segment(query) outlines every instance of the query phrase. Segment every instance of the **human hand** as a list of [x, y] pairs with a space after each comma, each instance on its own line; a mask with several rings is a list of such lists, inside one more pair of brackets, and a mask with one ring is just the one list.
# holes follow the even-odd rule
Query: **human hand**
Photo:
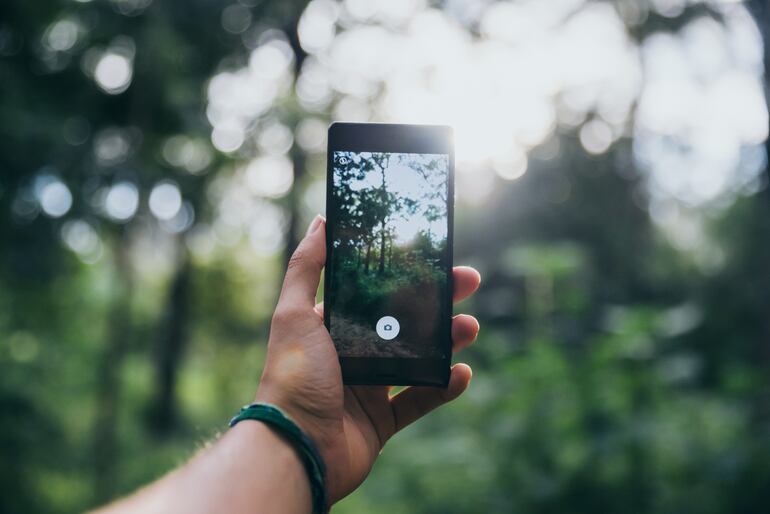
[[[397, 432], [437, 407], [458, 397], [467, 387], [471, 378], [471, 368], [465, 364], [453, 365], [448, 388], [408, 387], [391, 398], [389, 386], [343, 386], [337, 351], [323, 322], [322, 305], [315, 305], [315, 298], [325, 260], [325, 219], [317, 215], [290, 261], [278, 303], [272, 321], [266, 361], [255, 401], [275, 404], [283, 410], [304, 430], [317, 446], [327, 466], [327, 486], [330, 502], [336, 502], [351, 492], [366, 478], [385, 442]], [[454, 317], [452, 325], [453, 352], [469, 346], [476, 338], [479, 328], [478, 322], [471, 316], [462, 314]], [[457, 266], [453, 271], [455, 302], [467, 297], [479, 287], [481, 277], [475, 269]]]

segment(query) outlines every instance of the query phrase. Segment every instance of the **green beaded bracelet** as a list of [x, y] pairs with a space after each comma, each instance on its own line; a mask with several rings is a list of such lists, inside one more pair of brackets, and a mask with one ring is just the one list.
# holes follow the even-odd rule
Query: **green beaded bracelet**
[[231, 419], [228, 426], [233, 427], [239, 422], [248, 419], [263, 421], [272, 427], [289, 440], [299, 454], [310, 481], [313, 509], [313, 514], [323, 514], [328, 512], [327, 495], [325, 484], [326, 467], [322, 458], [316, 447], [306, 434], [300, 429], [298, 425], [274, 405], [263, 403], [254, 403], [243, 407], [237, 415]]

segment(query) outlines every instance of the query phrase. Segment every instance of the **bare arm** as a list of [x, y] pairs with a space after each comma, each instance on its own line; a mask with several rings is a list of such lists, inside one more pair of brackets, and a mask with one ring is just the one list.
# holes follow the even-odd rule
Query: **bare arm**
[[263, 422], [244, 421], [232, 428], [213, 444], [200, 452], [185, 465], [131, 496], [99, 510], [96, 514], [124, 514], [141, 512], [146, 514], [180, 512], [191, 514], [218, 513], [248, 513], [307, 514], [311, 512], [310, 488], [304, 467], [292, 446]]

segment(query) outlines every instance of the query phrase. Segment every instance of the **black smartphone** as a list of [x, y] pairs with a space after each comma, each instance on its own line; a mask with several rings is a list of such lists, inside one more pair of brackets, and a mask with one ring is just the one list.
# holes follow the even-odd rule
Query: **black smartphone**
[[334, 123], [329, 127], [327, 169], [327, 251], [324, 287], [324, 319], [338, 352], [345, 384], [447, 386], [450, 373], [451, 351], [454, 167], [452, 128], [440, 126], [364, 123]]

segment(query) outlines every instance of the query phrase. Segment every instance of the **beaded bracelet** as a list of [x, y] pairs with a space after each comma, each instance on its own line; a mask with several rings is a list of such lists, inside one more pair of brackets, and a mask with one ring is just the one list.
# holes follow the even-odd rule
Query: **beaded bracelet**
[[263, 403], [254, 403], [243, 407], [237, 415], [231, 419], [228, 426], [232, 427], [241, 421], [249, 419], [265, 422], [289, 440], [299, 454], [308, 476], [310, 482], [313, 508], [313, 514], [323, 514], [327, 512], [327, 496], [325, 484], [325, 475], [326, 469], [323, 459], [315, 446], [308, 436], [300, 429], [298, 425], [274, 405]]

